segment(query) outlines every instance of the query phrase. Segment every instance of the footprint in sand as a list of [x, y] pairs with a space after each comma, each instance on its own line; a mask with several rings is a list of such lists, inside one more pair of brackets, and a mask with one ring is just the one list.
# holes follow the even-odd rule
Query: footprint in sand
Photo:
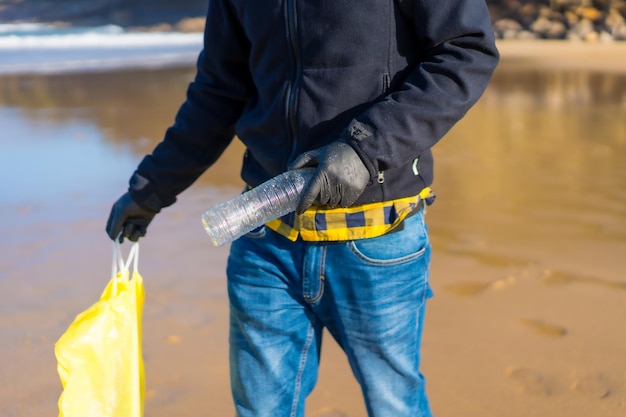
[[346, 413], [342, 411], [334, 409], [326, 409], [318, 411], [314, 415], [313, 413], [313, 417], [347, 417]]
[[489, 286], [489, 282], [476, 282], [468, 281], [466, 282], [460, 282], [451, 284], [444, 287], [447, 291], [453, 294], [463, 296], [475, 296], [481, 293], [486, 290]]
[[555, 285], [584, 284], [588, 284], [602, 286], [612, 289], [626, 290], [626, 281], [612, 281], [585, 275], [581, 275], [560, 271], [548, 270], [543, 271], [542, 281], [547, 285]]
[[542, 320], [538, 319], [523, 319], [522, 322], [523, 323], [531, 328], [536, 332], [543, 335], [547, 336], [556, 337], [562, 337], [567, 335], [568, 331], [565, 327], [555, 324], [548, 323]]
[[444, 287], [447, 291], [456, 295], [465, 296], [475, 296], [487, 290], [501, 290], [516, 283], [516, 277], [510, 276], [505, 278], [493, 281], [485, 282], [471, 281], [459, 282], [448, 285]]
[[586, 396], [593, 398], [600, 399], [608, 397], [611, 392], [611, 387], [605, 376], [601, 374], [588, 374], [575, 379], [571, 386], [572, 389]]
[[456, 247], [458, 248], [450, 248], [449, 252], [454, 254], [468, 257], [484, 265], [495, 267], [523, 267], [527, 266], [531, 263], [525, 259], [524, 259], [502, 255], [487, 250], [483, 247], [474, 249], [470, 248]]
[[532, 395], [549, 396], [552, 392], [552, 390], [542, 374], [538, 371], [531, 368], [523, 367], [512, 367], [507, 370], [506, 374], [518, 384], [520, 391], [526, 394]]

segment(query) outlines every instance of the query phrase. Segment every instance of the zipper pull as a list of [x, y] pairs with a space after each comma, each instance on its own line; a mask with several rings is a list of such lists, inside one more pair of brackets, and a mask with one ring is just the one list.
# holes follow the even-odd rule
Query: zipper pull
[[378, 183], [380, 184], [384, 183], [384, 172], [382, 171], [378, 171], [377, 180]]

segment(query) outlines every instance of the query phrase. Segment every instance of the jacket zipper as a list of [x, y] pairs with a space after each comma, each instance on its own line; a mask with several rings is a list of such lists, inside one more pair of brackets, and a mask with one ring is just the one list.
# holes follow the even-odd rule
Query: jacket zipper
[[294, 67], [288, 92], [287, 115], [287, 119], [289, 124], [291, 139], [291, 151], [287, 163], [294, 160], [297, 147], [296, 144], [296, 126], [295, 113], [296, 99], [301, 70], [301, 66], [297, 41], [296, 0], [287, 0], [286, 4], [287, 10], [287, 34], [291, 48], [291, 53], [294, 64]]
[[382, 95], [385, 96], [388, 92], [390, 88], [390, 82], [391, 84], [390, 76], [388, 73], [384, 73], [383, 75], [382, 84]]
[[[385, 96], [388, 92], [390, 88], [390, 82], [391, 82], [389, 73], [384, 73], [382, 79], [382, 95]], [[383, 184], [385, 180], [384, 175], [384, 171], [380, 170], [382, 171], [378, 171], [377, 179], [377, 183], [379, 184]]]

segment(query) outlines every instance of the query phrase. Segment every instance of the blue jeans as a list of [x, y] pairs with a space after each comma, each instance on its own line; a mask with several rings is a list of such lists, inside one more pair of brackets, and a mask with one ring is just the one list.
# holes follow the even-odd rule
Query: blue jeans
[[425, 380], [419, 370], [421, 338], [426, 300], [432, 295], [428, 281], [431, 250], [423, 210], [404, 220], [404, 229], [380, 237], [344, 242], [292, 242], [264, 227], [239, 239], [232, 244], [227, 270], [230, 305], [230, 359], [232, 392], [237, 414], [241, 417], [300, 417], [304, 415], [305, 400], [316, 384], [323, 329], [327, 329], [345, 352], [355, 376], [361, 386], [369, 417], [427, 417], [431, 414], [425, 390]]

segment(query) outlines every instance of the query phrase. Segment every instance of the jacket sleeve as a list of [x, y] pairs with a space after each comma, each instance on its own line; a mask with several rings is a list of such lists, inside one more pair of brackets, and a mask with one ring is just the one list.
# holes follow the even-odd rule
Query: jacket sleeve
[[484, 0], [399, 0], [400, 5], [413, 21], [416, 48], [420, 49], [421, 59], [403, 81], [402, 85], [382, 100], [374, 103], [352, 121], [341, 134], [353, 146], [368, 168], [373, 179], [379, 171], [405, 165], [436, 144], [466, 113], [475, 103], [483, 93], [499, 60], [489, 14]]
[[156, 211], [175, 202], [178, 194], [188, 187], [209, 167], [217, 160], [234, 137], [235, 124], [254, 88], [248, 68], [249, 43], [229, 2], [225, 0], [211, 0], [209, 4], [204, 35], [204, 47], [198, 58], [195, 78], [188, 86], [186, 100], [179, 109], [173, 125], [167, 129], [163, 141], [159, 143], [150, 155], [146, 155], [131, 178], [129, 190], [134, 199], [146, 208]]

